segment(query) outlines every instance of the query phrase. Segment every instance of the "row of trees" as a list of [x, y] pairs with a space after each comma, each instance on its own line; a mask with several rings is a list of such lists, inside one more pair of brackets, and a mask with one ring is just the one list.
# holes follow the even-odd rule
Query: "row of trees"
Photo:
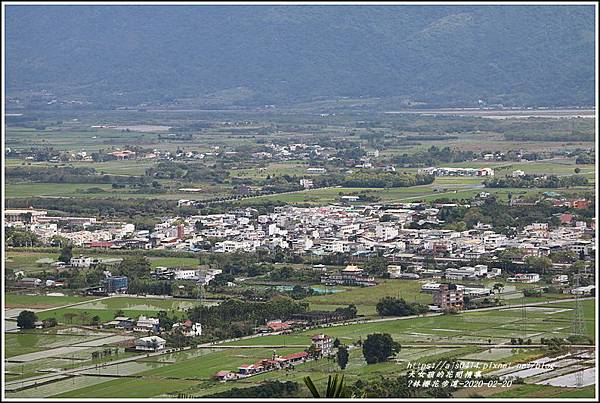
[[236, 298], [228, 299], [217, 306], [196, 306], [188, 310], [187, 315], [190, 320], [201, 323], [208, 338], [224, 338], [237, 337], [252, 334], [254, 327], [265, 323], [269, 320], [277, 319], [286, 320], [291, 319], [292, 315], [306, 312], [308, 308], [308, 303], [294, 300], [285, 296], [277, 296], [266, 302], [259, 302], [243, 301]]
[[197, 214], [197, 209], [190, 207], [178, 207], [176, 201], [170, 200], [133, 198], [129, 199], [107, 198], [52, 198], [34, 197], [32, 198], [15, 198], [6, 200], [6, 208], [24, 208], [33, 207], [37, 209], [60, 211], [73, 215], [79, 215], [83, 216], [123, 218], [131, 219], [135, 222], [137, 217], [160, 216], [167, 214], [177, 216], [186, 216]]
[[20, 229], [12, 227], [7, 227], [5, 230], [5, 241], [7, 246], [16, 247], [29, 247], [38, 246], [42, 244], [38, 236], [31, 232], [27, 230]]
[[[209, 395], [206, 397], [213, 398], [242, 398], [246, 397], [255, 398], [267, 398], [288, 397], [295, 396], [299, 390], [299, 385], [297, 382], [289, 381], [283, 382], [275, 380], [268, 380], [255, 386], [240, 388], [235, 387], [222, 392]], [[188, 396], [181, 394], [177, 397], [188, 397]]]
[[105, 184], [111, 183], [116, 184], [138, 184], [149, 183], [152, 179], [141, 176], [127, 176], [102, 174], [98, 172], [93, 168], [85, 167], [42, 167], [38, 166], [32, 167], [29, 166], [25, 167], [11, 167], [6, 169], [6, 180], [16, 182], [21, 181], [51, 183], [82, 183]]
[[423, 314], [428, 311], [428, 307], [426, 305], [418, 303], [407, 303], [404, 299], [391, 297], [388, 296], [381, 299], [376, 306], [377, 313], [381, 316], [406, 316]]
[[463, 206], [453, 207], [441, 207], [438, 217], [445, 222], [445, 228], [450, 229], [460, 227], [467, 229], [473, 228], [479, 222], [492, 225], [495, 231], [509, 235], [513, 228], [521, 229], [525, 226], [535, 222], [548, 223], [552, 225], [557, 225], [555, 215], [569, 210], [565, 207], [554, 207], [550, 202], [544, 201], [540, 202], [533, 206], [511, 206], [501, 203], [495, 197], [489, 197], [479, 206], [475, 206], [467, 207]]
[[[412, 154], [406, 153], [396, 157], [392, 161], [403, 166], [435, 166], [441, 163], [447, 163], [469, 161], [475, 158], [475, 153], [471, 151], [466, 151], [448, 147], [440, 148], [436, 146], [431, 146], [430, 148], [424, 151], [418, 151]], [[426, 140], [421, 136], [415, 136], [415, 139], [420, 140]]]

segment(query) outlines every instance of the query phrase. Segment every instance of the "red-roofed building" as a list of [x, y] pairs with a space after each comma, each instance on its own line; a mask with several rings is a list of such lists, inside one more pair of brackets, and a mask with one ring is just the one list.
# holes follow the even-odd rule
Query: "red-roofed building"
[[572, 214], [565, 213], [560, 215], [560, 223], [563, 224], [569, 224], [572, 222], [573, 216]]
[[590, 201], [585, 199], [578, 199], [571, 202], [573, 208], [580, 209], [584, 209], [589, 207]]
[[238, 367], [238, 373], [241, 375], [250, 375], [255, 373], [259, 371], [258, 367], [253, 364], [245, 364]]
[[235, 373], [234, 373], [230, 371], [220, 371], [215, 374], [215, 376], [216, 378], [221, 381], [225, 381], [229, 380], [237, 378], [236, 377]]
[[271, 321], [266, 324], [267, 329], [268, 328], [273, 332], [285, 330], [292, 328], [290, 324], [286, 322], [276, 321]]
[[85, 245], [90, 248], [99, 248], [106, 249], [111, 248], [115, 245], [114, 244], [113, 242], [105, 241], [94, 241], [92, 242], [86, 243]]
[[124, 151], [116, 151], [109, 154], [112, 155], [116, 157], [118, 159], [131, 159], [135, 158], [136, 154], [134, 151], [126, 150], [122, 150]]
[[306, 352], [297, 352], [299, 353], [294, 353], [284, 356], [280, 357], [286, 360], [291, 363], [297, 362], [304, 361], [308, 358], [308, 353]]

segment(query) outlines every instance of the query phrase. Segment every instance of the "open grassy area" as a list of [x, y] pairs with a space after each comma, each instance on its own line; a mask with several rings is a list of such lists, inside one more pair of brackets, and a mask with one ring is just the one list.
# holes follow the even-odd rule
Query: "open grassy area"
[[5, 293], [5, 307], [10, 308], [42, 308], [59, 307], [65, 305], [82, 302], [94, 299], [94, 297], [74, 296], [70, 295], [60, 296], [55, 296], [9, 293]]
[[99, 173], [103, 174], [124, 175], [133, 175], [137, 176], [144, 175], [147, 168], [155, 165], [155, 161], [151, 160], [114, 160], [102, 162], [84, 161], [71, 161], [63, 163], [38, 162], [30, 161], [25, 161], [21, 159], [11, 158], [6, 160], [6, 167], [17, 167], [21, 166], [34, 167], [54, 167], [61, 168], [65, 167], [84, 168], [93, 168]]
[[[152, 316], [156, 316], [159, 311], [167, 311], [170, 315], [175, 314], [181, 316], [183, 311], [194, 306], [200, 302], [194, 300], [176, 299], [140, 298], [126, 297], [114, 297], [106, 299], [95, 300], [88, 303], [66, 308], [59, 308], [38, 313], [39, 319], [46, 319], [52, 317], [56, 318], [60, 323], [77, 324], [87, 324], [93, 316], [99, 316], [102, 323], [113, 319], [118, 311], [122, 310], [124, 315], [136, 318], [141, 315]], [[73, 314], [73, 318], [68, 317]]]
[[[386, 297], [402, 298], [409, 302], [416, 302], [424, 304], [433, 304], [432, 294], [421, 292], [421, 285], [434, 281], [425, 279], [415, 280], [387, 279], [372, 287], [344, 287], [342, 292], [312, 296], [306, 299], [312, 310], [331, 310], [351, 304], [355, 304], [359, 315], [370, 316], [377, 316], [376, 306], [380, 299]], [[504, 298], [506, 304], [515, 304], [523, 302], [521, 290], [531, 288], [531, 284], [523, 284], [505, 283], [505, 287], [499, 298]], [[528, 297], [524, 298], [524, 303], [570, 298], [570, 294], [545, 294], [541, 297]], [[502, 279], [483, 281], [473, 281], [467, 285], [484, 286], [491, 289], [495, 283], [504, 283]], [[514, 293], [518, 293], [518, 298], [510, 300]], [[545, 284], [536, 284], [539, 288]]]
[[192, 268], [197, 267], [199, 263], [198, 259], [192, 258], [168, 257], [151, 257], [147, 259], [149, 260], [152, 268], [155, 268], [160, 266], [167, 267], [188, 267]]
[[[352, 188], [338, 187], [307, 190], [282, 194], [259, 196], [244, 199], [238, 203], [242, 205], [247, 205], [257, 201], [276, 201], [291, 204], [299, 204], [320, 205], [336, 203], [340, 203], [342, 195], [364, 195], [379, 197], [381, 202], [392, 203], [427, 201], [434, 201], [438, 199], [447, 199], [454, 200], [469, 199], [483, 192], [489, 193], [507, 203], [509, 192], [514, 197], [524, 196], [528, 197], [550, 191], [561, 193], [574, 194], [593, 191], [593, 186], [581, 187], [572, 187], [568, 189], [558, 188], [535, 188], [531, 189], [521, 188], [484, 188], [480, 179], [464, 178], [457, 178], [436, 178], [433, 184], [409, 187], [391, 188]], [[360, 200], [353, 204], [361, 204]]]
[[311, 309], [318, 310], [332, 310], [338, 307], [344, 307], [350, 304], [356, 304], [359, 315], [376, 315], [376, 311], [375, 307], [381, 298], [388, 296], [393, 297], [399, 297], [403, 298], [409, 302], [416, 302], [428, 304], [432, 303], [432, 294], [420, 293], [421, 285], [429, 281], [405, 280], [400, 280], [388, 279], [373, 287], [346, 287], [344, 292], [316, 296], [312, 296], [306, 299], [310, 304]]
[[290, 161], [285, 163], [270, 163], [264, 167], [249, 168], [241, 169], [231, 169], [229, 172], [232, 177], [260, 179], [265, 179], [268, 175], [273, 176], [277, 176], [288, 175], [292, 176], [297, 175], [307, 169], [308, 165], [305, 161], [300, 163]]
[[45, 252], [25, 252], [5, 251], [4, 259], [6, 269], [11, 269], [17, 271], [21, 270], [27, 272], [31, 272], [42, 271], [49, 268], [48, 264], [37, 263], [38, 260], [45, 259], [49, 259], [56, 261], [59, 255]]

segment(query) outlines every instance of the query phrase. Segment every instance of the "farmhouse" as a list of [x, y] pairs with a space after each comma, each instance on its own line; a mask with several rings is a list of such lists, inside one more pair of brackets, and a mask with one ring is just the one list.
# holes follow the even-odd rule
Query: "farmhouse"
[[234, 372], [228, 371], [220, 371], [215, 374], [215, 376], [216, 378], [221, 381], [226, 381], [231, 380], [236, 378], [236, 374]]
[[132, 330], [134, 326], [135, 323], [133, 319], [128, 317], [124, 317], [118, 316], [113, 320], [106, 323], [103, 327], [109, 328], [113, 328], [127, 330]]
[[173, 325], [172, 330], [175, 331], [178, 329], [181, 329], [182, 334], [187, 337], [197, 337], [201, 336], [202, 332], [202, 327], [201, 323], [194, 323], [189, 319], [181, 323], [177, 323]]
[[92, 259], [93, 258], [81, 255], [79, 257], [75, 257], [71, 258], [70, 263], [71, 267], [82, 268], [89, 268], [92, 263]]
[[120, 160], [131, 159], [135, 158], [136, 154], [134, 151], [126, 150], [122, 150], [124, 151], [116, 151], [109, 154], [112, 155], [116, 157], [116, 158]]
[[136, 332], [158, 332], [159, 328], [159, 318], [148, 318], [143, 315], [141, 315], [133, 329]]
[[138, 351], [146, 351], [153, 352], [160, 351], [164, 349], [166, 345], [166, 341], [158, 336], [150, 336], [148, 337], [143, 337], [136, 340], [135, 345], [135, 349]]

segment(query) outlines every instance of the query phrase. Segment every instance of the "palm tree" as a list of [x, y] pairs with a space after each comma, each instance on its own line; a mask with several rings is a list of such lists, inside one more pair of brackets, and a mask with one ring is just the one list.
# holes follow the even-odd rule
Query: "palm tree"
[[504, 284], [502, 283], [495, 283], [493, 286], [493, 288], [495, 296], [496, 301], [499, 301], [500, 299], [500, 294], [504, 288]]
[[309, 375], [303, 378], [304, 382], [310, 391], [313, 397], [318, 398], [324, 397], [327, 398], [344, 398], [351, 397], [347, 389], [344, 384], [344, 375], [339, 379], [337, 374], [334, 376], [329, 375], [328, 380], [327, 388], [324, 395], [322, 397]]

